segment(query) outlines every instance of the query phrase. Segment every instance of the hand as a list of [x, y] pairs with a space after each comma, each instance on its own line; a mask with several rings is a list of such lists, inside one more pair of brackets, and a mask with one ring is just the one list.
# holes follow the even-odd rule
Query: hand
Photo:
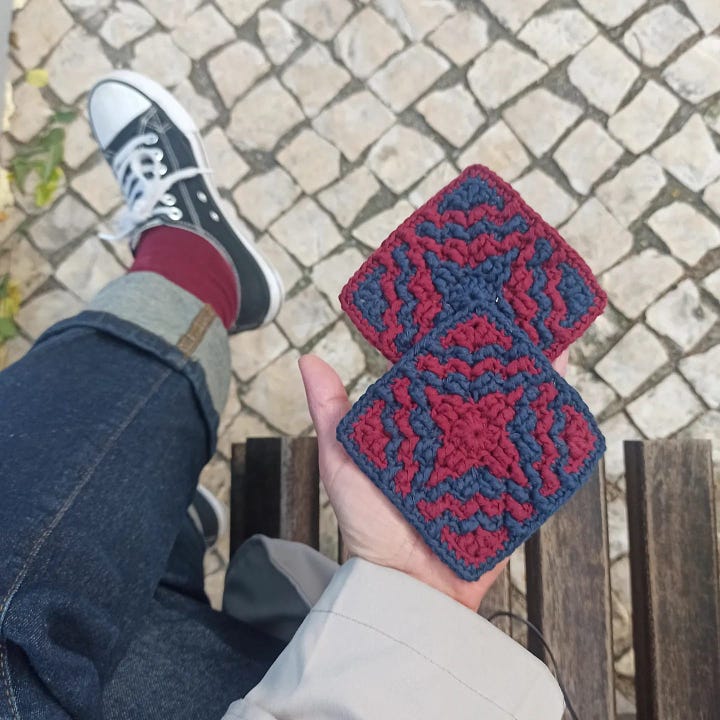
[[[351, 406], [343, 384], [333, 369], [323, 361], [313, 356], [303, 356], [299, 363], [311, 415], [318, 437], [320, 476], [336, 514], [344, 542], [350, 554], [380, 565], [401, 571], [433, 587], [476, 612], [482, 599], [509, 561], [505, 559], [476, 581], [468, 582], [461, 579], [431, 551], [419, 535], [375, 485], [367, 478], [346, 453], [336, 438], [336, 427]], [[555, 362], [555, 367], [562, 375], [567, 364], [567, 352]]]

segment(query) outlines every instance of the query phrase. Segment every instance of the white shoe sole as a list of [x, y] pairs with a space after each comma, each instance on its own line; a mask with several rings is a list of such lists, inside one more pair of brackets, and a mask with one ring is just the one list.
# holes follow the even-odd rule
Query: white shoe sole
[[211, 506], [218, 519], [218, 540], [226, 535], [229, 530], [229, 511], [226, 505], [219, 500], [204, 486], [199, 484], [197, 490]]
[[[207, 154], [201, 139], [200, 133], [192, 117], [170, 92], [153, 80], [141, 74], [128, 70], [116, 70], [103, 77], [90, 92], [89, 97], [97, 85], [114, 80], [136, 88], [162, 109], [179, 129], [187, 136], [194, 154], [201, 159], [205, 167], [210, 167]], [[266, 280], [270, 295], [269, 308], [260, 326], [270, 323], [277, 315], [284, 299], [284, 291], [282, 282], [276, 270], [260, 253], [250, 239], [246, 238], [230, 217], [223, 213], [225, 220], [258, 264]], [[223, 200], [211, 179], [206, 176], [205, 180], [213, 200], [219, 212], [223, 212], [222, 207]]]

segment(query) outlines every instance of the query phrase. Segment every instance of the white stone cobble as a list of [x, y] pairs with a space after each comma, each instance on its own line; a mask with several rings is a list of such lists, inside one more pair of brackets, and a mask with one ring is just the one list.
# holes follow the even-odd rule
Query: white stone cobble
[[518, 47], [503, 40], [498, 40], [491, 47], [481, 54], [468, 71], [467, 78], [471, 89], [483, 106], [492, 109], [498, 107], [544, 76], [548, 69], [546, 65]]
[[710, 133], [699, 114], [695, 114], [685, 124], [682, 129], [659, 146], [653, 152], [653, 156], [662, 164], [664, 168], [691, 191], [699, 192], [711, 182], [720, 176], [720, 154]]
[[628, 150], [637, 155], [643, 152], [655, 143], [681, 104], [668, 90], [653, 80], [649, 80], [639, 93], [619, 111], [608, 120], [608, 129]]
[[266, 8], [258, 13], [258, 35], [268, 56], [275, 65], [282, 65], [301, 44], [301, 40], [293, 25], [289, 22], [278, 12]]
[[362, 80], [366, 80], [392, 55], [403, 48], [403, 41], [401, 37], [382, 15], [371, 7], [366, 7], [351, 19], [343, 28], [335, 38], [335, 50], [346, 66], [355, 76]]
[[359, 213], [367, 203], [370, 198], [380, 189], [380, 185], [372, 173], [363, 166], [360, 166], [333, 185], [322, 191], [318, 197], [322, 205], [333, 214], [338, 223], [344, 227], [350, 226]]
[[611, 385], [622, 397], [630, 397], [656, 371], [668, 362], [669, 356], [661, 341], [644, 324], [635, 324], [597, 364], [595, 368], [598, 375]]
[[353, 10], [351, 3], [347, 0], [289, 0], [282, 5], [282, 11], [285, 16], [319, 40], [326, 41], [333, 39]]
[[314, 286], [310, 285], [286, 301], [277, 317], [277, 323], [296, 348], [302, 347], [334, 321], [336, 314]]
[[351, 79], [350, 73], [342, 66], [335, 62], [327, 49], [319, 44], [313, 44], [306, 52], [299, 57], [284, 71], [282, 78], [284, 83], [296, 97], [308, 116], [313, 117], [329, 102], [334, 98]]
[[616, 163], [623, 153], [623, 149], [603, 128], [597, 121], [588, 119], [579, 125], [560, 145], [553, 155], [553, 157], [565, 174], [571, 186], [579, 193], [588, 194], [595, 182]]
[[395, 56], [371, 77], [368, 82], [370, 88], [397, 113], [404, 110], [430, 87], [450, 66], [449, 62], [439, 53], [424, 45], [413, 45]]
[[672, 89], [691, 103], [699, 103], [720, 90], [720, 38], [713, 35], [702, 39], [690, 48], [665, 70], [663, 77]]
[[574, 8], [563, 8], [553, 11], [536, 15], [526, 24], [518, 35], [519, 39], [533, 48], [539, 57], [549, 65], [554, 66], [566, 59], [575, 55], [598, 34], [598, 28], [581, 10]]
[[647, 310], [646, 319], [649, 326], [662, 335], [668, 337], [686, 352], [690, 350], [706, 335], [717, 319], [717, 315], [700, 297], [699, 291], [693, 280], [687, 279], [680, 283], [677, 287], [666, 294]]
[[451, 16], [430, 35], [429, 41], [458, 66], [462, 66], [475, 57], [488, 46], [488, 25], [484, 18], [471, 11], [461, 11]]
[[590, 103], [608, 115], [616, 111], [638, 76], [640, 72], [639, 68], [619, 49], [602, 35], [598, 35], [595, 39], [582, 49], [571, 61], [568, 67], [568, 78], [585, 96]]
[[595, 197], [586, 201], [566, 224], [560, 230], [565, 239], [576, 249], [594, 272], [598, 274], [611, 267], [631, 250], [633, 243], [633, 237]]
[[461, 168], [478, 162], [487, 166], [506, 180], [511, 181], [518, 177], [530, 163], [530, 157], [523, 146], [504, 121], [499, 120], [468, 146], [459, 157], [459, 164]]
[[698, 29], [694, 22], [676, 10], [670, 3], [656, 6], [638, 18], [625, 33], [623, 40], [625, 48], [639, 61], [648, 67], [656, 67], [662, 64], [679, 46], [696, 33]]
[[311, 129], [304, 129], [287, 145], [276, 156], [279, 163], [287, 170], [306, 193], [311, 194], [335, 180], [340, 175], [340, 153], [334, 146]]
[[652, 439], [668, 437], [682, 428], [699, 415], [703, 409], [702, 405], [685, 381], [677, 373], [673, 373], [628, 405], [628, 412], [635, 423], [646, 436]]
[[251, 89], [234, 107], [227, 130], [228, 137], [240, 150], [272, 150], [284, 135], [304, 119], [302, 111], [290, 93], [284, 89], [276, 78], [270, 77]]
[[688, 203], [677, 201], [658, 210], [648, 219], [647, 224], [666, 244], [673, 255], [688, 264], [693, 265], [700, 261], [706, 253], [720, 245], [720, 228]]
[[653, 248], [648, 248], [640, 253], [633, 255], [606, 272], [601, 279], [601, 283], [613, 304], [629, 319], [636, 319], [652, 301], [682, 276], [682, 269], [679, 263], [667, 254], [662, 254]]
[[544, 88], [540, 87], [525, 94], [515, 103], [503, 112], [503, 117], [512, 130], [533, 153], [537, 157], [542, 157], [556, 142], [577, 120], [582, 114], [582, 108], [556, 95]]
[[[327, 107], [313, 122], [313, 127], [337, 147], [349, 161], [354, 162], [370, 144], [371, 144], [393, 124], [394, 115], [377, 97], [367, 90], [361, 90]], [[347, 127], [353, 127], [355, 132], [347, 133]]]
[[269, 231], [272, 237], [304, 265], [308, 267], [313, 265], [342, 243], [343, 239], [329, 215], [311, 198], [304, 197], [272, 225]]

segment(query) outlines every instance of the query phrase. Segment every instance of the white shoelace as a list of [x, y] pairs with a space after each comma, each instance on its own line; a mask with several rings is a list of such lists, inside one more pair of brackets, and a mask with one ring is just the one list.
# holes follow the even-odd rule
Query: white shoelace
[[178, 181], [212, 172], [207, 168], [187, 167], [169, 174], [167, 166], [162, 163], [163, 151], [155, 146], [159, 139], [157, 133], [149, 132], [134, 137], [123, 146], [113, 159], [112, 170], [119, 182], [126, 204], [112, 221], [112, 233], [102, 233], [100, 237], [109, 241], [117, 241], [127, 237], [137, 228], [151, 218], [164, 216], [171, 220], [177, 221], [183, 218], [183, 212], [176, 207], [177, 199], [169, 190]]

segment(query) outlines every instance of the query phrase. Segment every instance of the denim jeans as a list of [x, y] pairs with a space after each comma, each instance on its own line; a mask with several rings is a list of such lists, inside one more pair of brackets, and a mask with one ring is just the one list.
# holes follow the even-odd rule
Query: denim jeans
[[155, 279], [129, 276], [121, 280], [85, 312], [50, 329], [24, 358], [0, 374], [0, 718], [220, 718], [229, 704], [257, 684], [282, 649], [283, 643], [210, 608], [202, 591], [202, 541], [186, 515], [200, 471], [214, 452], [218, 419], [227, 389], [227, 341], [217, 319], [190, 296]]

